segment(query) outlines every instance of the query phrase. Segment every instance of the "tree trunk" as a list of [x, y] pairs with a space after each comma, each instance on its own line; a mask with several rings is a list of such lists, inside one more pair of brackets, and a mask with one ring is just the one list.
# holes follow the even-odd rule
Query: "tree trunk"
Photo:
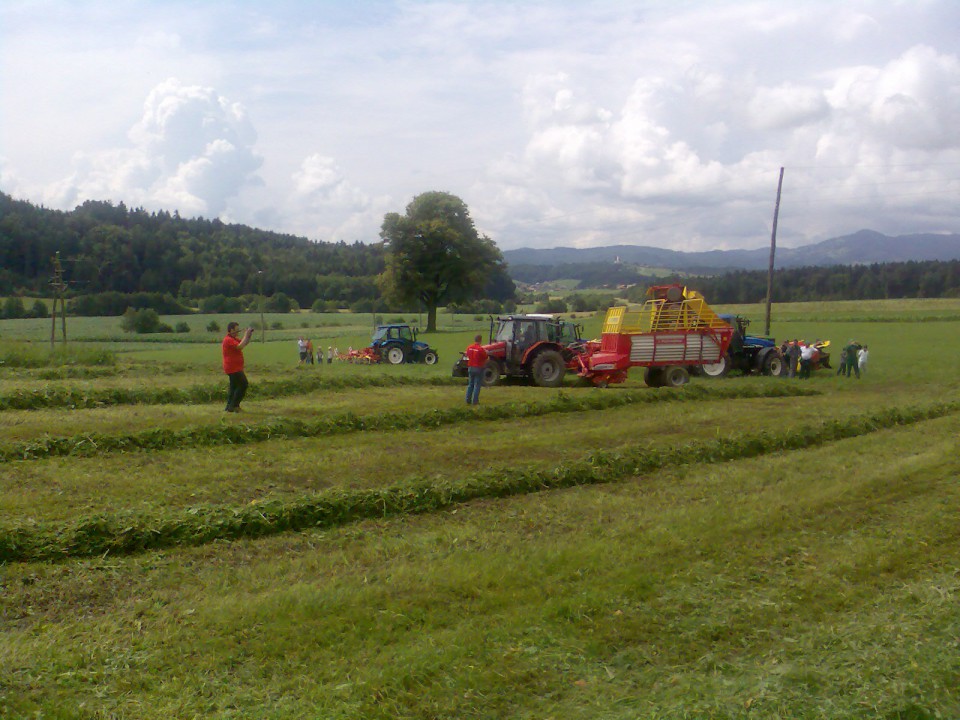
[[427, 325], [426, 332], [437, 332], [437, 308], [436, 304], [429, 304], [427, 310]]

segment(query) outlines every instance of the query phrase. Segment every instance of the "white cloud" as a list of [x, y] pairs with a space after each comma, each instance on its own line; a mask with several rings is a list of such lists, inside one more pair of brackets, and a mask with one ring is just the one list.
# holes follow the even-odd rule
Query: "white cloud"
[[97, 0], [9, 1], [0, 4], [0, 59], [3, 63], [0, 190], [63, 209], [89, 197], [224, 218], [325, 240], [375, 240], [384, 212], [401, 210], [419, 192], [443, 189], [463, 196], [479, 226], [503, 247], [629, 242], [678, 247], [753, 247], [768, 242], [778, 167], [787, 167], [779, 233], [787, 246], [857, 229], [958, 230], [960, 214], [953, 201], [960, 140], [960, 87], [955, 27], [960, 26], [960, 3], [944, 0], [910, 3], [810, 0], [799, 6], [765, 1], [673, 4], [625, 0], [596, 3], [524, 3], [393, 0], [353, 4], [287, 0], [272, 4], [144, 0], [132, 6]]
[[804, 87], [791, 84], [787, 84], [772, 88], [758, 88], [749, 106], [749, 112], [753, 127], [764, 130], [793, 128], [815, 122], [826, 117], [830, 108], [822, 90], [814, 87]]
[[294, 193], [285, 206], [285, 210], [300, 217], [300, 231], [309, 236], [331, 241], [351, 241], [377, 239], [384, 213], [399, 210], [389, 196], [372, 198], [345, 177], [333, 158], [316, 153], [305, 158], [292, 177]]
[[175, 79], [168, 79], [151, 90], [146, 99], [141, 120], [127, 133], [132, 145], [74, 157], [75, 170], [71, 176], [48, 187], [46, 198], [58, 204], [79, 203], [87, 199], [103, 199], [156, 209], [175, 209], [185, 216], [217, 216], [227, 212], [230, 199], [236, 196], [243, 185], [256, 180], [255, 173], [262, 161], [253, 150], [256, 134], [241, 105], [229, 101], [210, 88], [184, 85]]
[[361, 191], [346, 180], [342, 175], [333, 158], [313, 154], [303, 161], [299, 170], [293, 175], [294, 187], [298, 196], [317, 207], [327, 206], [346, 209], [355, 212], [367, 209], [370, 204], [369, 198]]
[[872, 134], [873, 140], [888, 144], [892, 147], [930, 151], [960, 147], [960, 63], [956, 55], [941, 54], [926, 46], [916, 46], [881, 67], [858, 67], [837, 71], [834, 85], [827, 94], [836, 110], [847, 114], [862, 130]]

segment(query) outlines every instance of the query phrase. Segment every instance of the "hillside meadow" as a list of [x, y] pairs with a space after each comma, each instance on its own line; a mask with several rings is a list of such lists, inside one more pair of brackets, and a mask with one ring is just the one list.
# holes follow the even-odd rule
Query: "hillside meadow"
[[[0, 718], [947, 718], [960, 716], [960, 527], [957, 523], [960, 409], [960, 300], [788, 304], [774, 307], [772, 332], [777, 338], [830, 339], [835, 352], [851, 337], [870, 345], [870, 365], [860, 381], [823, 370], [807, 381], [760, 377], [696, 378], [682, 390], [646, 388], [637, 369], [621, 387], [583, 388], [572, 378], [555, 391], [512, 384], [482, 390], [480, 407], [464, 406], [464, 381], [451, 377], [452, 363], [488, 319], [440, 314], [440, 331], [424, 337], [441, 355], [437, 366], [297, 365], [296, 336], [343, 349], [367, 345], [374, 318], [347, 314], [274, 316], [246, 351], [251, 388], [241, 414], [222, 413], [226, 382], [219, 368], [219, 341], [229, 316], [192, 316], [188, 333], [138, 336], [121, 333], [118, 318], [68, 318], [68, 347], [49, 354], [50, 320], [0, 320]], [[745, 315], [762, 331], [762, 306], [718, 307]], [[601, 318], [585, 315], [585, 335], [597, 336]], [[383, 317], [418, 324], [415, 314]]]

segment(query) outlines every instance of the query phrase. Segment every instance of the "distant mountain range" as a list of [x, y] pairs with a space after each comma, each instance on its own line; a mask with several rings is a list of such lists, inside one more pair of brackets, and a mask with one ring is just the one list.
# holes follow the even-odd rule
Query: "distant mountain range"
[[[619, 258], [622, 263], [682, 272], [715, 272], [729, 270], [749, 270], [766, 269], [769, 264], [769, 247], [755, 250], [719, 250], [703, 252], [684, 252], [646, 246], [618, 245], [584, 249], [563, 247], [551, 249], [524, 248], [502, 251], [510, 266], [529, 265], [550, 266], [554, 265], [614, 262]], [[862, 230], [855, 233], [796, 248], [777, 247], [775, 257], [776, 268], [791, 268], [809, 266], [850, 265], [912, 261], [951, 260], [960, 259], [960, 234], [915, 234], [892, 237], [870, 230]]]

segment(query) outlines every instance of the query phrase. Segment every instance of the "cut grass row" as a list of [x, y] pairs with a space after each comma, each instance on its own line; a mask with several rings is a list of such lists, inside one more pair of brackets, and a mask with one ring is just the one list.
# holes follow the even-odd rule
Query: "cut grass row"
[[[212, 522], [258, 511], [267, 515], [333, 496], [403, 491], [539, 473], [549, 481], [581, 467], [587, 483], [476, 501], [384, 518], [376, 506], [370, 519], [235, 540], [48, 561], [0, 563], [0, 717], [224, 718], [609, 718], [960, 718], [956, 660], [960, 551], [954, 508], [958, 506], [957, 413], [794, 450], [767, 449], [752, 458], [662, 465], [638, 476], [599, 478], [611, 458], [667, 457], [691, 444], [709, 446], [770, 434], [785, 437], [836, 423], [957, 399], [960, 383], [955, 364], [942, 362], [960, 336], [942, 323], [906, 323], [872, 328], [810, 328], [809, 334], [869, 340], [878, 364], [863, 383], [827, 376], [792, 385], [819, 392], [806, 396], [653, 403], [481, 422], [185, 448], [177, 451], [69, 455], [0, 464], [0, 514], [8, 528], [56, 534], [84, 523], [154, 530], [176, 520]], [[462, 402], [462, 389], [410, 385], [307, 394], [253, 403], [242, 416], [223, 416], [215, 405], [119, 406], [76, 412], [59, 409], [4, 412], [0, 424], [7, 442], [50, 433], [122, 435], [159, 425], [269, 424], [273, 416], [300, 418], [453, 408]], [[630, 392], [504, 387], [484, 392], [483, 407], [552, 397]], [[727, 390], [775, 382], [751, 377], [707, 386]], [[215, 378], [198, 363], [196, 377], [181, 376], [184, 385]], [[167, 380], [169, 365], [156, 365], [157, 378]]]
[[0, 601], [4, 632], [0, 652], [0, 715], [157, 720], [170, 717], [384, 719], [552, 718], [627, 720], [638, 718], [945, 718], [958, 716], [956, 645], [959, 545], [951, 508], [957, 505], [956, 418], [946, 418], [793, 453], [667, 471], [633, 481], [475, 503], [446, 512], [364, 523], [324, 532], [289, 533], [251, 542], [215, 543], [182, 551], [7, 566]]
[[[0, 410], [31, 410], [52, 408], [81, 409], [120, 405], [201, 404], [224, 401], [226, 393], [225, 385], [222, 381], [217, 383], [197, 384], [187, 387], [94, 387], [82, 388], [59, 385], [50, 385], [35, 389], [22, 389], [0, 395]], [[377, 374], [324, 376], [303, 374], [281, 380], [261, 380], [250, 387], [249, 398], [256, 399], [286, 397], [324, 390], [338, 390], [371, 387], [396, 387], [408, 385], [445, 386], [463, 384], [462, 380], [448, 376], [417, 376]]]
[[[137, 552], [152, 549], [202, 544], [216, 540], [266, 536], [284, 531], [331, 527], [365, 519], [431, 512], [480, 498], [496, 498], [581, 485], [604, 484], [678, 465], [721, 462], [813, 447], [898, 426], [912, 424], [960, 412], [960, 400], [905, 408], [893, 408], [778, 432], [769, 431], [691, 443], [668, 449], [637, 447], [616, 452], [595, 451], [583, 459], [552, 467], [482, 472], [462, 479], [428, 478], [360, 491], [339, 490], [286, 502], [266, 502], [239, 508], [197, 507], [163, 517], [132, 514], [86, 517], [63, 526], [32, 525], [0, 529], [0, 561], [19, 562]], [[566, 401], [562, 399], [555, 404], [561, 408]]]
[[312, 420], [277, 418], [260, 423], [218, 424], [181, 429], [158, 428], [127, 433], [93, 433], [63, 437], [46, 437], [0, 445], [0, 462], [31, 460], [62, 456], [89, 457], [118, 452], [180, 450], [191, 447], [207, 447], [221, 445], [239, 445], [271, 440], [326, 436], [365, 431], [388, 431], [412, 429], [432, 429], [456, 423], [480, 420], [489, 421], [600, 409], [647, 403], [695, 401], [710, 399], [797, 397], [815, 392], [797, 384], [781, 383], [694, 386], [679, 390], [646, 390], [602, 393], [590, 392], [571, 395], [560, 392], [545, 402], [529, 403], [508, 403], [478, 407], [439, 408], [419, 413], [407, 411], [366, 414], [347, 412]]
[[[956, 487], [932, 479], [950, 420], [874, 434], [815, 450], [691, 468], [630, 482], [472, 504], [457, 511], [352, 525], [340, 530], [281, 535], [254, 542], [218, 543], [179, 552], [9, 567], [0, 612], [8, 620], [0, 657], [0, 715], [12, 717], [241, 718], [561, 718], [925, 718], [957, 716], [955, 639], [958, 548], [955, 522], [930, 509], [957, 502]], [[823, 473], [800, 477], [797, 465], [814, 465]]]
[[[691, 440], [727, 437], [746, 427], [783, 429], [872, 409], [918, 403], [918, 396], [883, 396], [875, 390], [869, 393], [818, 393], [801, 397], [724, 399], [704, 399], [699, 402], [651, 402], [583, 412], [568, 412], [484, 422], [453, 423], [426, 431], [417, 428], [386, 432], [358, 432], [331, 436], [282, 439], [246, 445], [185, 448], [179, 451], [116, 453], [90, 457], [56, 457], [43, 460], [0, 463], [0, 515], [9, 524], [24, 522], [61, 522], [72, 517], [135, 508], [146, 513], [151, 506], [182, 509], [204, 504], [242, 505], [267, 500], [283, 500], [337, 488], [368, 489], [424, 475], [458, 477], [487, 469], [551, 465], [582, 458], [595, 447], [610, 450], [642, 444], [651, 447], [671, 447]], [[463, 408], [459, 391], [407, 389], [348, 392], [322, 398], [332, 412], [351, 410], [370, 414], [404, 405], [404, 396], [416, 395], [421, 407]], [[479, 409], [499, 404], [542, 402], [567, 391], [546, 391], [522, 387], [497, 389]], [[128, 425], [113, 424], [122, 431], [180, 417], [185, 407], [145, 412], [118, 412]], [[302, 412], [316, 404], [278, 402], [290, 417], [316, 418]], [[218, 410], [200, 407], [192, 418], [221, 417]], [[273, 417], [252, 412], [229, 420], [245, 422]], [[112, 415], [119, 411], [99, 410], [69, 415]], [[584, 391], [573, 395], [608, 394], [604, 391]], [[364, 403], [357, 404], [357, 394], [366, 395]], [[54, 413], [41, 411], [38, 420]], [[20, 413], [30, 419], [35, 413]]]

